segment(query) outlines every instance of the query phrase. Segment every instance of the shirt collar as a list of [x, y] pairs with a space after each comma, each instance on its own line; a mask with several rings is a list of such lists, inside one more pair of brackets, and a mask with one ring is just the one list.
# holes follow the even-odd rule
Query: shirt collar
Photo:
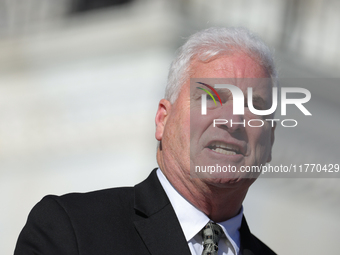
[[[172, 185], [167, 179], [158, 167], [157, 174], [158, 178], [166, 193], [173, 207], [178, 219], [186, 239], [187, 242], [194, 237], [210, 220], [204, 213], [195, 207], [180, 194]], [[222, 228], [226, 236], [231, 242], [235, 246], [240, 247], [240, 240], [239, 229], [241, 225], [243, 213], [243, 206], [238, 215], [226, 221], [218, 223]]]
[[164, 175], [160, 169], [157, 170], [157, 175], [161, 184], [163, 187], [169, 199], [178, 219], [185, 236], [187, 242], [192, 238], [209, 222], [209, 218], [202, 212], [195, 207], [182, 196], [172, 185], [167, 179]]

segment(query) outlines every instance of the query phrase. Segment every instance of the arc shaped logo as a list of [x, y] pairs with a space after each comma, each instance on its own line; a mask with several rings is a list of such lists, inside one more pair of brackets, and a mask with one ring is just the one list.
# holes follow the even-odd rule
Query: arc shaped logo
[[[205, 86], [215, 93], [222, 107], [222, 102], [220, 97], [216, 90], [211, 86], [202, 82], [197, 82], [197, 83]], [[213, 95], [207, 90], [203, 88], [199, 87], [197, 87], [197, 88], [202, 90], [206, 92], [213, 100], [215, 104], [216, 105], [217, 105], [216, 101]]]

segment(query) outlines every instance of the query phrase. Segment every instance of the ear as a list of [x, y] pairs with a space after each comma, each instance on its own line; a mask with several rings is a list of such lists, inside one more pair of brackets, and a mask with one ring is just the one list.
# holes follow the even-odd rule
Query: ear
[[272, 148], [274, 143], [275, 137], [276, 122], [274, 122], [274, 124], [272, 128], [271, 129], [271, 146], [270, 153], [268, 157], [267, 162], [268, 163], [271, 161], [272, 157]]
[[155, 121], [156, 125], [156, 129], [155, 136], [158, 141], [161, 141], [163, 136], [164, 129], [171, 110], [171, 105], [169, 101], [164, 99], [163, 99], [159, 101], [158, 109], [156, 115]]

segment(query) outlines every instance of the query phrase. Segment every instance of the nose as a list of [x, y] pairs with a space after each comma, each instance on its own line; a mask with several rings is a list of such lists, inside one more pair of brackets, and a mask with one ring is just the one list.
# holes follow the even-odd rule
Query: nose
[[243, 130], [245, 126], [245, 120], [243, 116], [244, 115], [233, 115], [231, 119], [230, 119], [226, 125], [227, 125], [229, 132], [234, 132]]
[[232, 104], [227, 103], [227, 104], [220, 108], [218, 114], [218, 118], [222, 121], [216, 122], [216, 126], [223, 129], [228, 130], [228, 132], [232, 133], [236, 132], [240, 132], [245, 128], [246, 122], [244, 116], [245, 115], [234, 115], [233, 113]]

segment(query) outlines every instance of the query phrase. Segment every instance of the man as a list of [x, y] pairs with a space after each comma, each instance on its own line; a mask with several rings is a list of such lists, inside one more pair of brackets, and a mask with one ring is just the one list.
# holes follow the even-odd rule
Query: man
[[[252, 114], [245, 104], [244, 115], [233, 115], [233, 96], [229, 91], [219, 92], [222, 98], [220, 108], [209, 103], [207, 116], [201, 119], [198, 101], [203, 96], [196, 91], [204, 91], [202, 85], [212, 89], [212, 84], [189, 82], [201, 78], [221, 78], [228, 79], [246, 95], [249, 81], [260, 81], [253, 85], [253, 97], [257, 108], [264, 109], [270, 108], [272, 87], [276, 80], [276, 75], [269, 49], [260, 40], [244, 29], [211, 28], [194, 34], [180, 50], [170, 69], [165, 99], [160, 101], [156, 115], [156, 138], [159, 142], [157, 157], [159, 168], [154, 170], [146, 180], [134, 187], [110, 189], [83, 194], [70, 194], [59, 197], [55, 196], [47, 196], [33, 208], [26, 225], [19, 236], [15, 254], [162, 254], [276, 254], [250, 233], [243, 215], [242, 203], [249, 187], [255, 181], [256, 175], [241, 172], [215, 173], [211, 175], [195, 172], [195, 166], [218, 163], [231, 165], [239, 170], [243, 166], [260, 166], [271, 160], [271, 149], [274, 139], [274, 125], [265, 121], [261, 127], [253, 128], [248, 125], [242, 125], [243, 121], [251, 118]], [[231, 120], [224, 124], [214, 125], [212, 120], [222, 118]]]

